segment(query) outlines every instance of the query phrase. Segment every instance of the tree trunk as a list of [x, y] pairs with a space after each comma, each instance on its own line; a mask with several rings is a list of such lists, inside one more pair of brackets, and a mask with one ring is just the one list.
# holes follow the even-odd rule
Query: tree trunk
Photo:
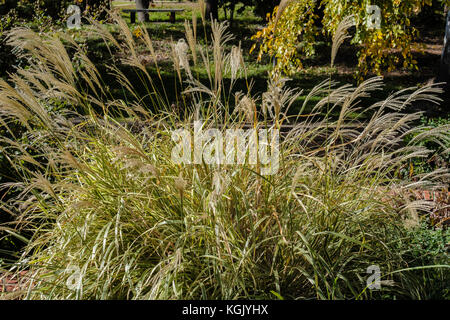
[[230, 6], [230, 26], [233, 25], [234, 15], [235, 10], [235, 6], [236, 2], [232, 2], [232, 4]]
[[[135, 0], [136, 4], [136, 9], [147, 9], [149, 8], [150, 0]], [[149, 17], [148, 13], [140, 12], [137, 13], [138, 21], [140, 22], [149, 21]]]
[[218, 20], [218, 0], [207, 0], [205, 1], [206, 5], [205, 16], [208, 21], [212, 18], [214, 20]]

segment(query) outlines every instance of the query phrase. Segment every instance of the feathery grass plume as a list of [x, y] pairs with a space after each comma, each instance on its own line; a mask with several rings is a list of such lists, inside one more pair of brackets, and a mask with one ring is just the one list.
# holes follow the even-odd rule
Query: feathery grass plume
[[177, 189], [181, 192], [183, 192], [185, 189], [187, 185], [187, 183], [183, 178], [181, 171], [179, 175], [174, 181], [174, 184], [176, 188]]
[[[116, 13], [112, 13], [112, 18], [119, 31], [125, 45], [125, 58], [121, 59], [123, 64], [139, 69], [141, 83], [147, 91], [148, 94], [154, 99], [153, 104], [162, 105], [165, 110], [170, 106], [168, 99], [167, 93], [163, 85], [162, 90], [164, 91], [160, 93], [156, 86], [153, 78], [149, 73], [143, 62], [139, 57], [136, 50], [137, 46], [132, 33], [127, 24], [121, 16]], [[157, 61], [151, 41], [147, 31], [148, 30], [142, 30], [143, 40], [150, 51], [154, 61]], [[163, 82], [158, 65], [155, 63], [159, 80], [162, 84]], [[109, 66], [114, 70], [118, 72], [117, 68]]]
[[197, 41], [197, 16], [196, 14], [192, 14], [192, 23], [193, 37], [195, 41], [196, 44]]
[[36, 60], [42, 63], [44, 68], [48, 68], [55, 74], [62, 78], [64, 82], [70, 85], [74, 84], [76, 76], [72, 67], [70, 58], [62, 43], [60, 38], [45, 35], [44, 37], [48, 44], [46, 47], [42, 47], [39, 42], [42, 41], [42, 37], [29, 29], [23, 28], [18, 28], [8, 32], [6, 43], [12, 47], [18, 48], [19, 57], [23, 58]]
[[186, 37], [188, 43], [192, 54], [194, 65], [195, 67], [197, 64], [197, 56], [196, 43], [197, 45], [196, 35], [193, 31], [191, 27], [189, 22], [186, 20], [185, 19], [184, 25], [185, 29], [185, 33]]
[[293, 0], [281, 0], [279, 6], [278, 4], [277, 14], [274, 21], [274, 30], [276, 30], [276, 27], [279, 20], [285, 10]]
[[[203, 25], [205, 25], [206, 21], [205, 17], [206, 11], [206, 5], [205, 0], [199, 0], [198, 3], [198, 7], [200, 11], [201, 15], [201, 17]], [[209, 20], [209, 17], [208, 18]]]
[[296, 90], [285, 88], [285, 83], [289, 80], [275, 76], [268, 79], [268, 87], [267, 91], [262, 94], [262, 111], [265, 117], [268, 116], [276, 121], [276, 123], [280, 124], [285, 121], [289, 122], [288, 117], [288, 113], [289, 109], [293, 104], [298, 97], [302, 94], [302, 90]]
[[124, 40], [122, 43], [126, 45], [126, 48], [128, 52], [129, 52], [131, 56], [130, 60], [137, 60], [136, 45], [132, 32], [125, 21], [120, 15], [120, 14], [116, 12], [112, 12], [111, 15], [112, 18], [115, 22], [118, 27], [121, 36], [122, 36]]
[[[449, 283], [448, 258], [442, 253], [429, 260], [423, 259], [426, 254], [410, 244], [417, 240], [417, 217], [431, 210], [432, 203], [408, 198], [407, 191], [423, 188], [440, 189], [450, 176], [447, 168], [400, 178], [398, 173], [412, 158], [428, 156], [430, 150], [415, 143], [431, 138], [447, 145], [449, 129], [430, 130], [414, 126], [421, 113], [402, 114], [406, 106], [417, 101], [439, 102], [435, 95], [440, 91], [435, 85], [401, 91], [369, 105], [366, 98], [381, 87], [381, 79], [375, 78], [355, 87], [327, 80], [317, 85], [307, 96], [310, 112], [302, 107], [299, 115], [288, 116], [287, 110], [300, 92], [289, 88], [282, 79], [270, 79], [266, 95], [235, 94], [238, 116], [233, 116], [222, 79], [220, 74], [210, 75], [210, 86], [195, 79], [186, 79], [193, 97], [188, 107], [192, 110], [184, 119], [166, 106], [165, 97], [153, 90], [144, 70], [136, 63], [111, 57], [111, 72], [128, 99], [118, 98], [105, 87], [102, 94], [95, 82], [104, 83], [104, 74], [81, 70], [57, 43], [58, 35], [36, 37], [26, 28], [12, 38], [27, 57], [43, 61], [0, 82], [0, 124], [6, 128], [22, 125], [23, 136], [1, 137], [2, 153], [22, 178], [19, 182], [0, 185], [2, 189], [15, 189], [17, 196], [0, 203], [3, 210], [18, 218], [8, 230], [26, 243], [17, 263], [0, 266], [1, 271], [17, 277], [25, 269], [24, 289], [12, 298], [42, 299], [271, 299], [278, 297], [289, 299], [379, 299], [388, 294], [397, 298], [418, 298], [446, 297], [446, 289], [435, 285]], [[267, 118], [272, 115], [279, 123], [296, 118], [293, 129], [282, 135], [279, 142], [279, 169], [276, 175], [262, 177], [254, 164], [245, 158], [242, 164], [210, 166], [203, 161], [187, 165], [175, 163], [171, 157], [174, 142], [171, 138], [171, 130], [184, 129], [193, 137], [192, 120], [203, 119], [202, 130], [214, 129], [223, 134], [232, 128], [238, 137], [249, 121], [257, 128], [274, 126]], [[366, 291], [367, 268], [377, 264], [383, 271], [383, 283], [396, 283], [379, 291]], [[213, 64], [228, 54], [222, 38], [226, 31], [216, 23]], [[139, 54], [138, 45], [126, 38], [127, 31], [123, 29], [115, 40], [131, 56], [129, 45]], [[245, 151], [249, 141], [235, 138], [235, 151]], [[180, 60], [173, 45], [174, 63], [178, 63], [178, 78], [190, 77], [180, 71]], [[122, 68], [124, 63], [141, 77], [128, 77]], [[198, 47], [205, 66], [213, 65], [206, 53]], [[98, 32], [113, 47], [114, 41], [102, 28]], [[338, 118], [323, 116], [328, 103]], [[416, 138], [405, 146], [402, 139], [410, 133]], [[52, 107], [68, 100], [71, 105], [59, 110]], [[135, 88], [139, 86], [149, 88], [144, 98]], [[66, 41], [75, 53], [82, 49]], [[70, 64], [61, 66], [68, 56]], [[78, 31], [93, 34], [93, 29]], [[13, 297], [0, 293], [1, 298]]]
[[189, 62], [187, 54], [187, 52], [189, 48], [185, 40], [181, 38], [177, 42], [174, 46], [174, 50], [179, 62], [178, 63], [180, 67], [181, 68], [185, 70], [191, 80], [192, 78], [192, 74], [190, 69]]
[[217, 93], [221, 89], [224, 72], [224, 62], [225, 58], [224, 49], [227, 44], [235, 37], [227, 31], [228, 23], [227, 21], [220, 23], [214, 19], [211, 23], [213, 52], [214, 62], [214, 89]]
[[418, 144], [422, 141], [428, 141], [433, 142], [441, 146], [444, 154], [448, 154], [449, 150], [450, 140], [450, 125], [446, 124], [448, 125], [444, 125], [437, 127], [431, 127], [423, 126], [420, 130], [415, 130], [417, 134], [407, 143], [411, 145]]
[[[88, 26], [90, 32], [89, 37], [98, 36], [102, 38], [108, 49], [108, 51], [112, 56], [112, 53], [110, 49], [111, 44], [112, 45], [117, 49], [123, 52], [123, 48], [116, 39], [113, 35], [108, 29], [108, 27], [104, 24], [99, 23], [97, 20], [89, 18], [89, 25], [91, 26]], [[116, 15], [115, 19], [118, 17]]]
[[231, 51], [229, 57], [231, 73], [231, 81], [233, 82], [237, 77], [241, 67], [244, 67], [243, 58], [241, 47], [241, 45], [239, 42], [239, 46], [232, 46]]
[[256, 104], [252, 98], [239, 92], [240, 93], [236, 93], [235, 97], [236, 101], [236, 105], [235, 112], [242, 112], [245, 116], [248, 123], [250, 123], [254, 124], [256, 120]]
[[171, 55], [174, 66], [174, 68], [177, 73], [180, 84], [183, 80], [182, 81], [181, 71], [180, 58], [178, 55], [176, 46], [177, 44], [172, 42], [171, 45]]
[[143, 38], [146, 45], [150, 52], [152, 58], [156, 67], [157, 67], [158, 73], [159, 75], [159, 71], [157, 58], [152, 41], [151, 41], [147, 28], [143, 28]]
[[332, 41], [331, 62], [331, 67], [333, 67], [336, 56], [339, 48], [343, 42], [347, 39], [351, 37], [351, 36], [347, 34], [347, 30], [353, 26], [355, 26], [356, 22], [355, 18], [352, 14], [348, 16], [344, 17], [337, 27], [335, 32], [334, 33]]
[[209, 82], [211, 85], [212, 87], [212, 75], [210, 66], [210, 62], [208, 61], [207, 52], [201, 47], [199, 47], [200, 56], [201, 56], [203, 64], [206, 70], [208, 77]]
[[[21, 71], [17, 78], [18, 85], [24, 86], [23, 91], [28, 93], [28, 98], [32, 99], [36, 102], [28, 107], [34, 106], [34, 110], [42, 115], [43, 110], [37, 105], [39, 100], [50, 95], [57, 96], [63, 96], [68, 100], [74, 103], [79, 103], [82, 97], [76, 88], [76, 82], [78, 77], [72, 67], [72, 62], [60, 39], [46, 35], [39, 35], [30, 30], [24, 29], [15, 29], [8, 33], [7, 40], [8, 44], [18, 49], [19, 57], [27, 60], [31, 67], [27, 71]], [[29, 85], [25, 82], [30, 82], [34, 85], [39, 82], [38, 87], [46, 86], [47, 91], [34, 98], [30, 95], [30, 91], [25, 88]], [[46, 41], [48, 45], [44, 47], [39, 45], [39, 41]], [[21, 80], [23, 76], [28, 80]]]

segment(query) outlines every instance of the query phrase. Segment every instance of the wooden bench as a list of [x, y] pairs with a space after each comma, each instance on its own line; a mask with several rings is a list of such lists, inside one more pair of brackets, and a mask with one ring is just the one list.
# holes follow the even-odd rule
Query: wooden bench
[[171, 23], [175, 23], [175, 16], [176, 12], [180, 12], [184, 11], [184, 9], [172, 8], [167, 8], [163, 9], [127, 9], [121, 10], [125, 13], [130, 13], [130, 22], [135, 24], [136, 20], [136, 13], [139, 12], [147, 12], [145, 13], [152, 12], [169, 12], [170, 14], [170, 21]]

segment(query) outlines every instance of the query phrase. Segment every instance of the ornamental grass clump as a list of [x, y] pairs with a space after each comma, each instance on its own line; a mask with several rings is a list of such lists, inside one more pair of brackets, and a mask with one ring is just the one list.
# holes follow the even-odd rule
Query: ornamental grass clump
[[[392, 200], [391, 192], [418, 188], [439, 189], [449, 182], [446, 168], [400, 180], [397, 172], [411, 157], [427, 157], [429, 150], [422, 146], [402, 144], [402, 137], [418, 130], [411, 125], [421, 114], [404, 114], [402, 110], [415, 101], [439, 102], [439, 88], [432, 84], [416, 89], [403, 90], [371, 105], [366, 105], [363, 99], [383, 87], [381, 78], [372, 78], [355, 87], [324, 80], [310, 92], [298, 114], [289, 115], [288, 110], [301, 91], [287, 87], [284, 78], [270, 78], [267, 93], [253, 93], [238, 46], [227, 52], [224, 45], [232, 39], [224, 24], [213, 23], [212, 46], [193, 45], [194, 35], [185, 41], [174, 40], [175, 81], [180, 89], [174, 101], [155, 84], [163, 82], [160, 68], [154, 76], [139, 59], [138, 44], [154, 55], [151, 38], [144, 27], [142, 37], [136, 39], [122, 19], [113, 13], [116, 33], [95, 22], [83, 32], [102, 38], [111, 50], [109, 72], [115, 76], [116, 84], [132, 99], [118, 99], [104, 83], [103, 76], [78, 43], [66, 34], [36, 34], [28, 29], [15, 29], [9, 34], [8, 43], [16, 48], [29, 63], [29, 68], [19, 69], [6, 81], [0, 80], [0, 124], [11, 131], [12, 139], [2, 138], [3, 152], [23, 180], [1, 185], [16, 191], [17, 197], [2, 203], [2, 210], [15, 216], [15, 224], [2, 227], [27, 242], [17, 263], [2, 266], [3, 271], [13, 275], [26, 269], [26, 283], [13, 295], [3, 294], [5, 298], [46, 299], [301, 299], [362, 299], [387, 297], [410, 298], [429, 298], [433, 291], [427, 278], [448, 281], [448, 264], [420, 264], [410, 251], [411, 231], [421, 212], [431, 212], [434, 207], [431, 201]], [[287, 123], [292, 129], [279, 134], [279, 170], [264, 176], [260, 157], [255, 163], [209, 165], [205, 162], [182, 164], [173, 161], [172, 131], [184, 129], [194, 136], [194, 121], [202, 121], [204, 130], [263, 128], [283, 129]], [[380, 290], [369, 290], [367, 268], [376, 265], [381, 271]], [[234, 92], [235, 81], [225, 82], [230, 76], [234, 79], [243, 76], [249, 92]], [[448, 144], [448, 126], [427, 135]], [[141, 82], [132, 82], [121, 70], [124, 65], [134, 70]], [[195, 68], [206, 68], [209, 77], [206, 84], [195, 77]], [[305, 106], [315, 96], [322, 97], [307, 113]], [[369, 121], [364, 124], [355, 119], [354, 114], [367, 115]], [[186, 22], [187, 34], [197, 34]], [[146, 88], [147, 96], [142, 96], [136, 88]], [[22, 126], [19, 136], [12, 126]], [[328, 116], [338, 112], [338, 118]]]

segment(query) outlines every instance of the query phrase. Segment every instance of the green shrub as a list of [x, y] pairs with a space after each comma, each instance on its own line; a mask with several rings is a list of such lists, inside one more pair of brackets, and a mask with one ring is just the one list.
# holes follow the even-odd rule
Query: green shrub
[[[420, 225], [420, 227], [410, 231], [410, 237], [412, 238], [410, 256], [411, 254], [411, 267], [427, 265], [443, 265], [448, 264], [449, 260], [450, 228], [430, 228], [429, 222], [423, 221]], [[425, 299], [450, 299], [450, 293], [448, 283], [450, 283], [450, 276], [447, 270], [443, 269], [421, 269], [410, 272], [415, 272], [417, 284], [415, 284], [417, 287], [424, 286], [426, 294], [422, 297]]]

